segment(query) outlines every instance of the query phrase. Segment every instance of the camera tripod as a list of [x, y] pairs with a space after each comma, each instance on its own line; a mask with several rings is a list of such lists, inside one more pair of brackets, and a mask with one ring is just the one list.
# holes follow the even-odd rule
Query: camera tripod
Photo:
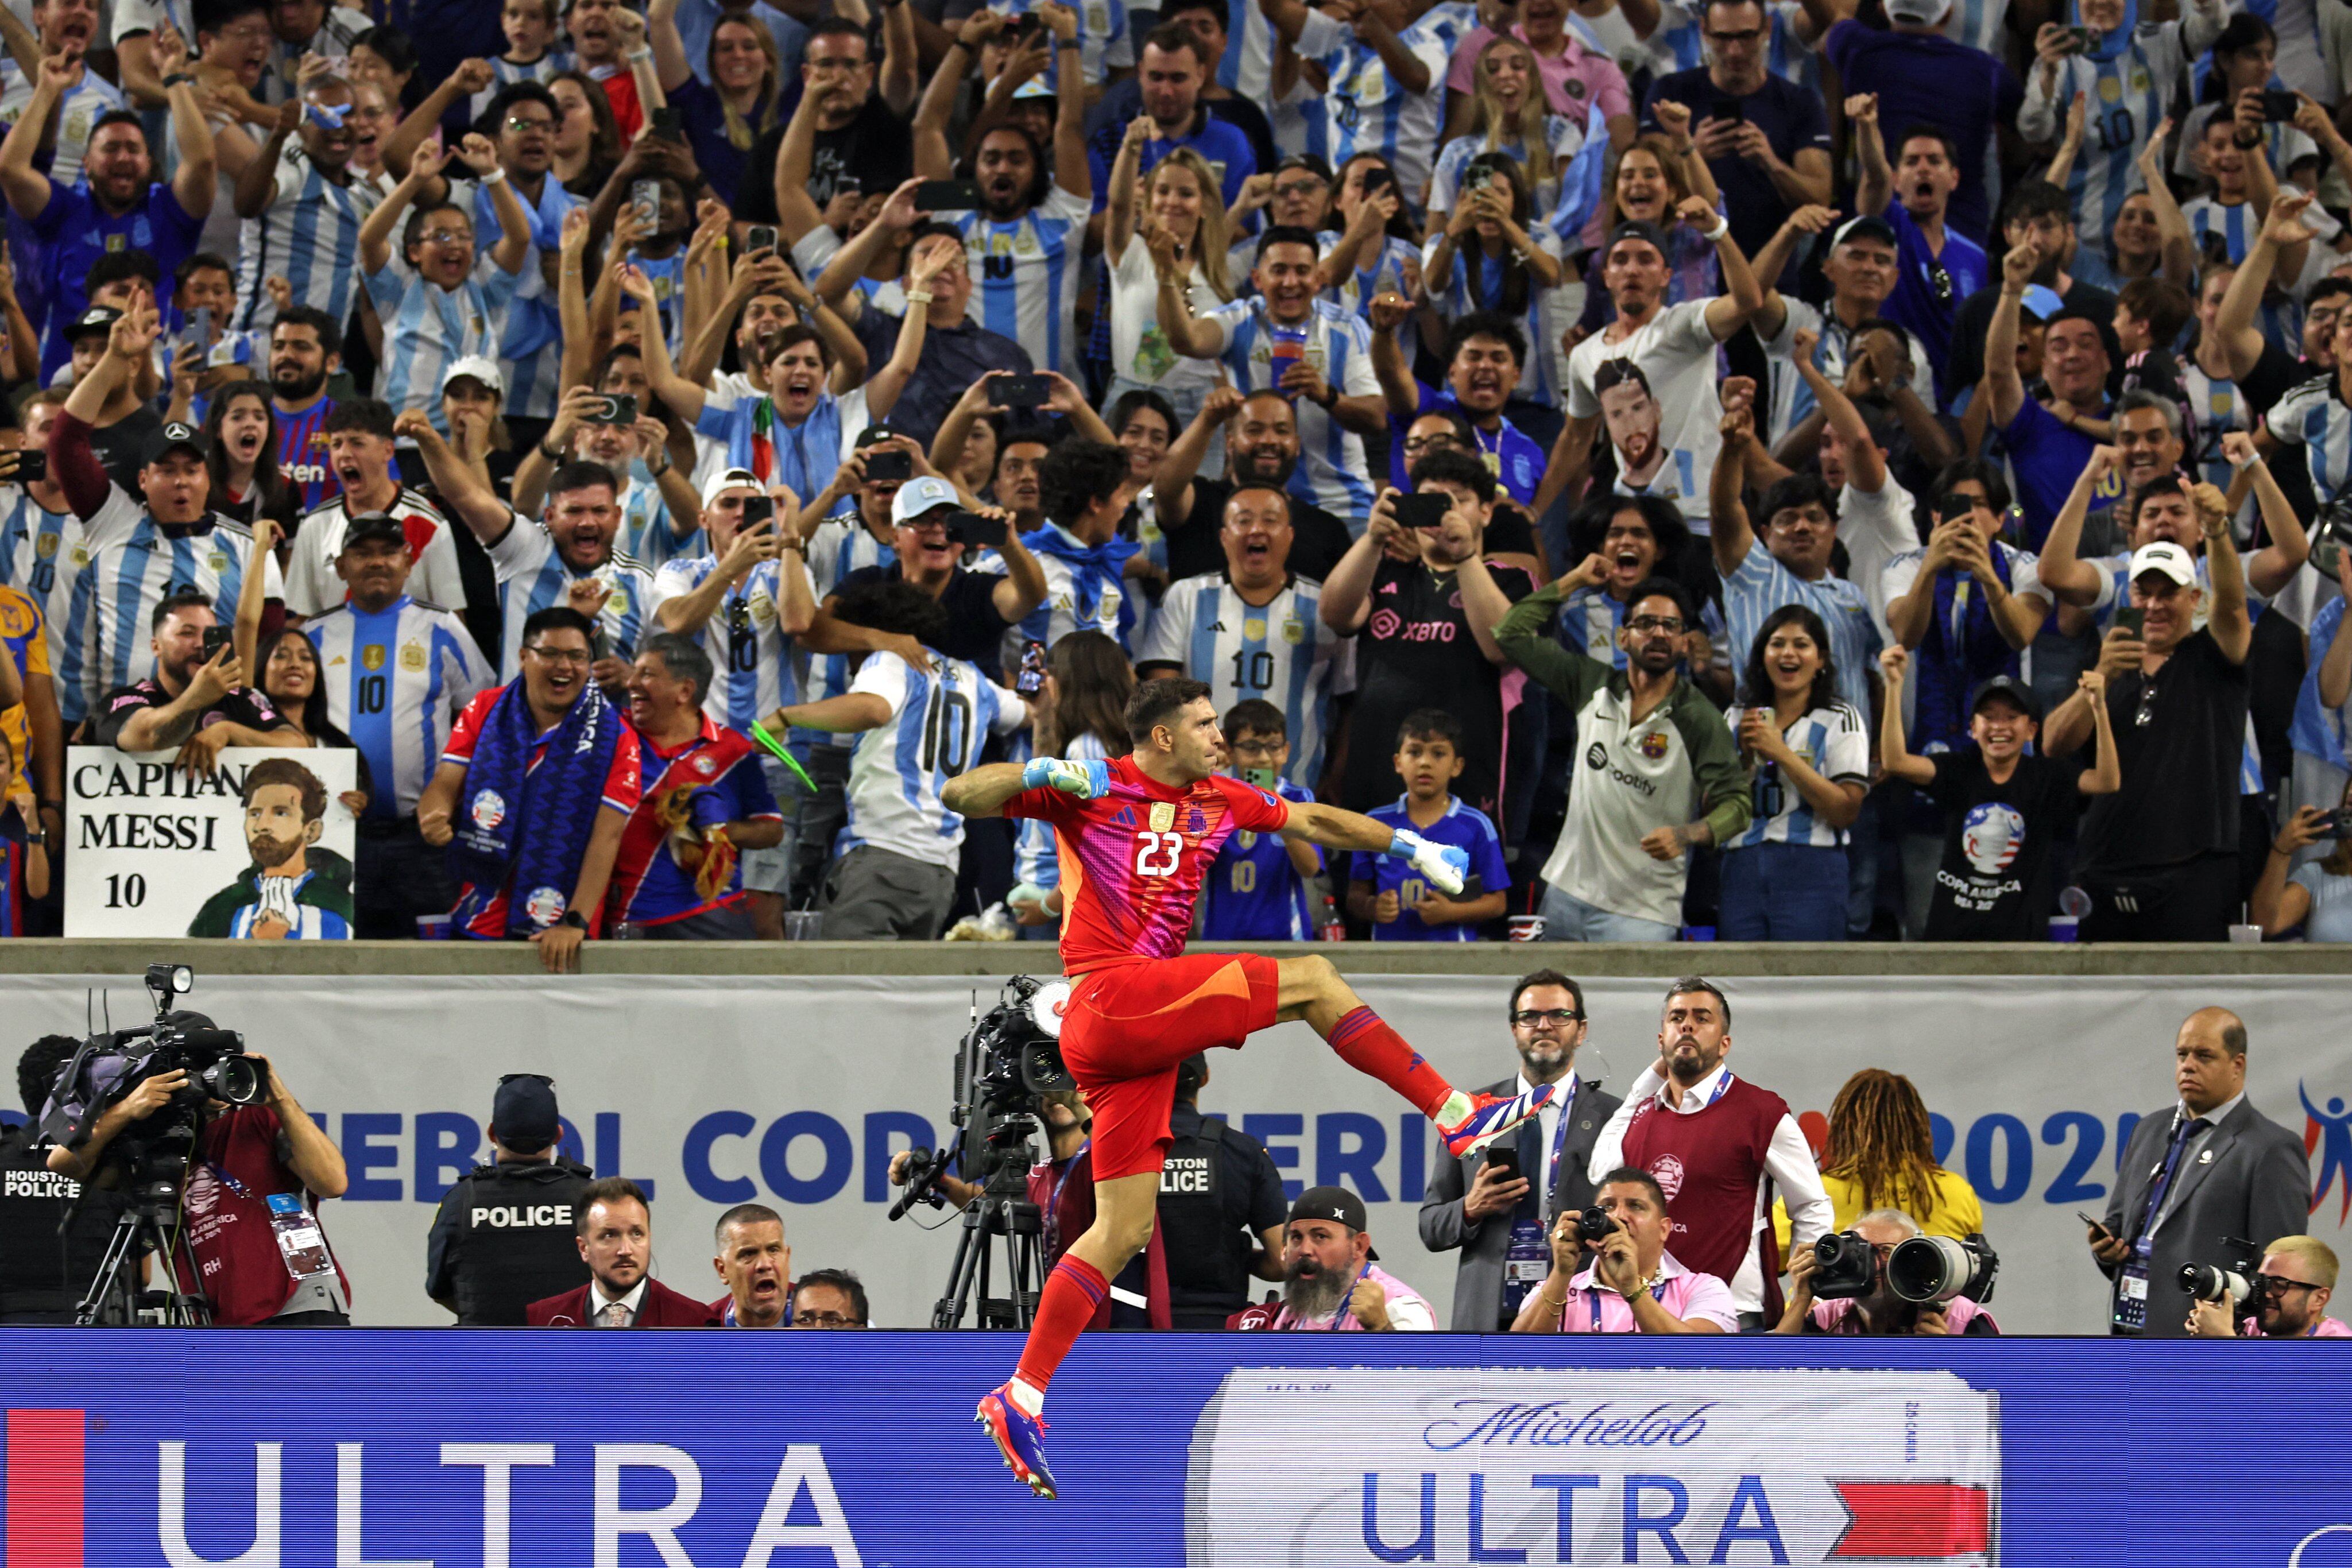
[[[961, 1327], [977, 1287], [982, 1329], [1027, 1329], [1044, 1281], [1042, 1210], [1027, 1198], [1025, 1174], [1031, 1151], [1025, 1136], [1008, 1145], [997, 1142], [1002, 1130], [983, 1145], [987, 1176], [981, 1192], [966, 1208], [946, 1292], [934, 1306], [933, 1329]], [[1008, 1295], [992, 1295], [993, 1270], [1001, 1263]]]
[[[135, 1325], [141, 1322], [142, 1292], [138, 1271], [141, 1259], [152, 1253], [161, 1260], [164, 1279], [154, 1293], [163, 1302], [146, 1321], [172, 1327], [210, 1327], [212, 1321], [210, 1306], [203, 1296], [182, 1290], [180, 1280], [198, 1278], [179, 1215], [180, 1194], [174, 1189], [148, 1190], [120, 1217], [95, 1279], [76, 1310], [76, 1325]], [[176, 1266], [186, 1265], [184, 1277]]]

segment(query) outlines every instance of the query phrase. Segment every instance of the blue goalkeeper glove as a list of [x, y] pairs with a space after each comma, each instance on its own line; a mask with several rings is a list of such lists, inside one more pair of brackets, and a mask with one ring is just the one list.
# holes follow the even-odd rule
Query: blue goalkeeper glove
[[1024, 789], [1052, 788], [1085, 800], [1098, 800], [1109, 792], [1108, 763], [1100, 759], [1081, 761], [1039, 757], [1029, 761], [1023, 770], [1022, 782]]
[[1454, 846], [1438, 844], [1409, 831], [1397, 830], [1385, 853], [1407, 860], [1432, 885], [1449, 896], [1460, 894], [1465, 886], [1469, 865], [1466, 851]]

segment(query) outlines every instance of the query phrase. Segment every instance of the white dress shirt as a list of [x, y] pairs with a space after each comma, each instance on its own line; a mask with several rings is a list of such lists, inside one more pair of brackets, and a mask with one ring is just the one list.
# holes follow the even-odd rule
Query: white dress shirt
[[597, 1328], [607, 1326], [604, 1317], [606, 1309], [616, 1302], [628, 1309], [633, 1327], [641, 1313], [650, 1275], [641, 1279], [632, 1290], [617, 1298], [608, 1296], [602, 1291], [601, 1282], [592, 1278], [586, 1315], [587, 1326]]
[[[1572, 1069], [1555, 1084], [1556, 1094], [1538, 1113], [1538, 1171], [1528, 1174], [1547, 1219], [1551, 1218], [1550, 1197], [1554, 1185], [1553, 1151], [1561, 1117], [1572, 1107], [1576, 1094], [1580, 1092], [1580, 1082]], [[1523, 1069], [1517, 1076], [1515, 1094], [1531, 1093], [1538, 1086], [1529, 1080]]]
[[[1791, 1250], [1809, 1247], [1830, 1229], [1834, 1214], [1811, 1151], [1792, 1113], [1784, 1113], [1770, 1136], [1765, 1156], [1765, 1174], [1786, 1205], [1791, 1222]], [[1597, 1185], [1607, 1172], [1622, 1165], [1625, 1135], [1639, 1108], [1651, 1099], [1678, 1114], [1693, 1114], [1709, 1105], [1728, 1070], [1722, 1064], [1683, 1092], [1678, 1104], [1666, 1101], [1666, 1080], [1654, 1061], [1633, 1083], [1622, 1105], [1598, 1136], [1588, 1173]], [[1728, 1282], [1740, 1312], [1761, 1312], [1764, 1285], [1760, 1249], [1755, 1237], [1766, 1222], [1766, 1183], [1759, 1181], [1750, 1242], [1738, 1270]]]

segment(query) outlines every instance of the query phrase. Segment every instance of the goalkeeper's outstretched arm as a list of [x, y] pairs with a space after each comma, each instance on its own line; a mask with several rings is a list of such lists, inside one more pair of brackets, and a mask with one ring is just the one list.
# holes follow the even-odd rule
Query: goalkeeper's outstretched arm
[[941, 801], [950, 810], [967, 818], [991, 818], [1000, 815], [1005, 803], [1025, 790], [1050, 787], [1083, 800], [1098, 799], [1109, 790], [1108, 765], [1101, 760], [1077, 761], [1039, 757], [1024, 764], [1005, 763], [987, 764], [952, 779], [942, 788]]
[[1393, 830], [1369, 817], [1315, 802], [1293, 802], [1283, 832], [1286, 838], [1302, 839], [1326, 847], [1388, 854], [1408, 860], [1438, 890], [1449, 895], [1460, 893], [1465, 884], [1468, 862], [1465, 850], [1436, 843], [1406, 830]]

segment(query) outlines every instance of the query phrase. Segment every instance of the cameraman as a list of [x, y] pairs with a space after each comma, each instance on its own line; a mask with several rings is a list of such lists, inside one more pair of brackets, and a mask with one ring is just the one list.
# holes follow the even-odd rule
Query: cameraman
[[[341, 1152], [298, 1103], [265, 1056], [247, 1053], [267, 1084], [267, 1103], [245, 1107], [208, 1099], [185, 1182], [183, 1208], [196, 1277], [181, 1281], [182, 1288], [206, 1297], [215, 1326], [341, 1326], [349, 1324], [349, 1287], [339, 1262], [332, 1271], [295, 1277], [279, 1248], [268, 1202], [271, 1195], [295, 1195], [315, 1214], [316, 1200], [341, 1197], [348, 1186]], [[128, 1128], [164, 1111], [173, 1096], [191, 1086], [185, 1071], [177, 1069], [142, 1079], [124, 1099], [100, 1115], [86, 1141], [78, 1148], [53, 1147], [48, 1155], [49, 1169], [87, 1181], [109, 1145]], [[215, 1027], [201, 1013], [167, 1014], [167, 1020], [185, 1030]]]
[[[1074, 1089], [1038, 1096], [1048, 1141], [1048, 1158], [1031, 1166], [1026, 1178], [1026, 1198], [1039, 1205], [1045, 1219], [1044, 1264], [1049, 1270], [1066, 1247], [1094, 1223], [1094, 1199], [1090, 1162], [1085, 1157], [1091, 1118], [1081, 1092]], [[935, 1190], [950, 1208], [962, 1210], [981, 1195], [982, 1186], [944, 1171], [937, 1179]], [[893, 1186], [906, 1186], [912, 1151], [902, 1151], [892, 1157], [887, 1177]]]
[[1875, 1279], [1869, 1293], [1857, 1299], [1815, 1301], [1811, 1283], [1819, 1265], [1813, 1247], [1797, 1249], [1790, 1263], [1790, 1296], [1780, 1319], [1770, 1332], [1777, 1333], [1966, 1335], [1999, 1335], [2000, 1330], [1989, 1312], [1964, 1295], [1940, 1304], [1912, 1302], [1895, 1295], [1887, 1281], [1887, 1262], [1897, 1245], [1925, 1233], [1916, 1221], [1899, 1208], [1878, 1208], [1858, 1218], [1849, 1230], [1872, 1246], [1875, 1256]]
[[2312, 1236], [2295, 1235], [2272, 1241], [2261, 1262], [2257, 1276], [2274, 1281], [2265, 1288], [2255, 1314], [2242, 1320], [2232, 1332], [2230, 1303], [2199, 1300], [2191, 1309], [2187, 1327], [2197, 1337], [2352, 1337], [2352, 1330], [2343, 1322], [2324, 1315], [2339, 1267], [2335, 1251]]
[[[19, 1057], [19, 1092], [31, 1121], [0, 1132], [0, 1324], [67, 1324], [73, 1322], [76, 1306], [103, 1266], [115, 1223], [128, 1206], [118, 1193], [92, 1188], [49, 1170], [36, 1145], [38, 1126], [58, 1072], [79, 1049], [79, 1040], [50, 1035], [35, 1042]], [[59, 1224], [79, 1198], [72, 1222], [61, 1239]]]
[[1739, 1319], [1728, 1286], [1716, 1276], [1690, 1271], [1664, 1250], [1671, 1228], [1664, 1195], [1654, 1176], [1637, 1168], [1622, 1166], [1604, 1174], [1594, 1204], [1612, 1222], [1612, 1228], [1593, 1242], [1581, 1239], [1580, 1212], [1564, 1212], [1552, 1228], [1552, 1270], [1541, 1287], [1530, 1295], [1511, 1327], [1513, 1333], [1737, 1333]]

